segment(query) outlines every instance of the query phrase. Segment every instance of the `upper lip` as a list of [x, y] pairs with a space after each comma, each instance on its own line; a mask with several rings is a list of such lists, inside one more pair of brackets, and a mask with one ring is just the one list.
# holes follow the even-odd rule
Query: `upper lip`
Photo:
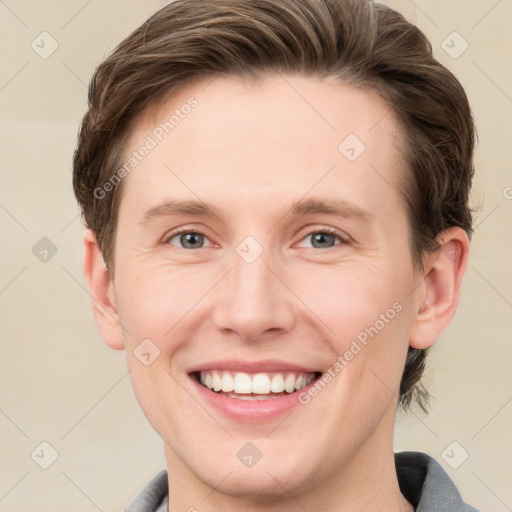
[[236, 371], [249, 373], [282, 372], [311, 373], [316, 373], [320, 370], [313, 368], [304, 366], [283, 361], [275, 360], [271, 360], [251, 361], [230, 359], [232, 360], [221, 360], [208, 362], [189, 368], [186, 373], [193, 373], [203, 371], [217, 370]]

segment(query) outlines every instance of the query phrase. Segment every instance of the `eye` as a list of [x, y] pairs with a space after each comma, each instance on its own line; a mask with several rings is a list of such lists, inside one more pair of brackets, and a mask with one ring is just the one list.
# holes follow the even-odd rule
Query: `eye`
[[167, 243], [171, 244], [171, 245], [186, 249], [197, 249], [201, 248], [205, 246], [209, 246], [212, 244], [207, 237], [201, 233], [192, 231], [182, 231], [172, 235], [167, 239]]
[[303, 247], [317, 248], [321, 249], [330, 248], [345, 242], [340, 236], [333, 232], [324, 230], [322, 231], [318, 231], [312, 232], [302, 239], [299, 245]]

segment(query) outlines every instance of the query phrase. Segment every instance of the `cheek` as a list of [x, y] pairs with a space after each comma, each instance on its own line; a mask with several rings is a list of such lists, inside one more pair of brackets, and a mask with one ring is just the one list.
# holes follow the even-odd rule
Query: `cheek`
[[410, 328], [411, 312], [406, 303], [407, 282], [402, 274], [387, 272], [383, 268], [369, 270], [368, 266], [364, 268], [352, 266], [350, 270], [329, 268], [312, 274], [302, 273], [300, 278], [295, 281], [295, 289], [314, 316], [311, 316], [316, 325], [322, 324], [326, 327], [323, 331], [333, 354], [332, 374], [338, 376], [343, 375], [342, 379], [336, 379], [344, 389], [359, 390], [365, 395], [381, 390], [385, 395], [389, 393], [385, 386], [395, 389], [399, 382], [405, 361], [408, 343], [408, 329]]
[[194, 312], [201, 300], [213, 286], [216, 280], [211, 271], [205, 270], [192, 272], [187, 268], [172, 268], [168, 266], [162, 266], [158, 268], [150, 268], [146, 266], [139, 272], [119, 272], [119, 286], [116, 291], [120, 316], [124, 325], [130, 334], [126, 335], [130, 343], [137, 342], [135, 338], [146, 337], [152, 339], [164, 350], [163, 340], [168, 340], [173, 329], [181, 327], [189, 322], [189, 315], [193, 316]]
[[189, 395], [180, 392], [182, 384], [174, 362], [180, 360], [180, 353], [188, 348], [189, 341], [197, 325], [197, 316], [201, 299], [215, 283], [213, 276], [184, 269], [163, 266], [155, 267], [134, 265], [128, 269], [120, 267], [116, 277], [119, 283], [117, 290], [119, 315], [125, 330], [126, 358], [131, 382], [136, 398], [149, 421], [159, 432], [180, 427], [178, 421], [169, 421], [169, 411], [186, 410], [190, 408]]
[[340, 350], [346, 347], [346, 343], [357, 337], [361, 333], [361, 338], [364, 338], [364, 329], [377, 323], [377, 330], [382, 331], [397, 315], [397, 310], [401, 307], [393, 304], [402, 302], [399, 279], [391, 275], [383, 268], [372, 268], [370, 264], [364, 266], [359, 264], [336, 268], [326, 266], [317, 268], [314, 272], [308, 271], [296, 272], [292, 287], [297, 295], [318, 319], [325, 323], [332, 335], [333, 340]]

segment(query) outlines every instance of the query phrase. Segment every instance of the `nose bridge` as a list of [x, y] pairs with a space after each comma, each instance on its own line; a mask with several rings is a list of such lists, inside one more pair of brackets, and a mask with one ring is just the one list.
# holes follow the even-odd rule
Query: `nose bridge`
[[271, 257], [271, 251], [256, 247], [253, 240], [245, 240], [237, 248], [232, 261], [232, 269], [229, 273], [216, 306], [215, 319], [218, 328], [237, 332], [244, 339], [256, 339], [268, 331], [287, 330], [291, 329], [294, 317], [290, 294], [286, 292], [282, 283], [275, 276], [273, 267], [277, 265]]
[[272, 283], [273, 277], [269, 267], [271, 263], [266, 253], [260, 255], [253, 261], [248, 261], [238, 255], [234, 260], [233, 270], [231, 278], [233, 282], [232, 289], [238, 300], [242, 303], [250, 303], [259, 299], [268, 299], [264, 302], [268, 303], [275, 299], [275, 291], [273, 294], [274, 283]]

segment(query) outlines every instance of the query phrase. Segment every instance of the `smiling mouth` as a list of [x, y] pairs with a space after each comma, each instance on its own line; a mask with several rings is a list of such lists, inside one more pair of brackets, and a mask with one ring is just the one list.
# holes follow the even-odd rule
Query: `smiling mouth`
[[265, 400], [283, 397], [304, 389], [321, 376], [321, 372], [270, 372], [252, 373], [217, 370], [192, 372], [191, 376], [204, 387], [215, 393], [239, 400]]

